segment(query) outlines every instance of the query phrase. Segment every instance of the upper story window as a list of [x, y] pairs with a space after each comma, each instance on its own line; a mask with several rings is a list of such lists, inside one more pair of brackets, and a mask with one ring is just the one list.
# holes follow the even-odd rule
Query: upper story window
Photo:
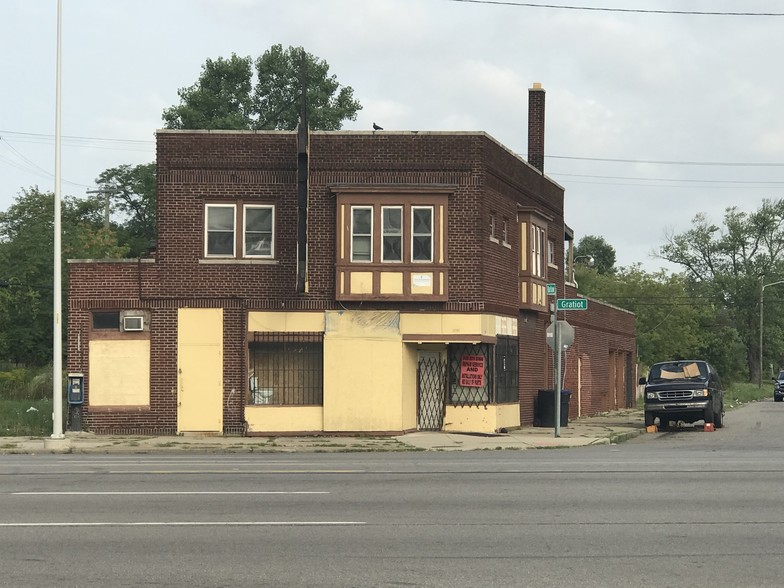
[[373, 224], [373, 211], [372, 207], [362, 206], [351, 207], [351, 261], [360, 261], [372, 262]]
[[207, 205], [206, 210], [206, 256], [235, 257], [235, 243], [236, 205]]
[[501, 240], [503, 244], [507, 244], [509, 243], [508, 226], [508, 219], [504, 218], [502, 222], [501, 236]]
[[[382, 262], [403, 262], [404, 214], [404, 206], [381, 206], [378, 210], [375, 206], [351, 206], [351, 239], [351, 262], [375, 262], [374, 250]], [[434, 211], [432, 206], [409, 206], [410, 220], [406, 228], [410, 236], [409, 261], [413, 263], [433, 262]], [[375, 216], [380, 211], [381, 234], [377, 235]]]
[[548, 265], [553, 267], [557, 267], [556, 252], [555, 250], [556, 246], [554, 239], [548, 239], [547, 248], [547, 257]]
[[441, 186], [367, 186], [339, 185], [331, 188], [336, 197], [337, 210], [336, 253], [336, 294], [338, 300], [365, 300], [442, 301], [448, 299], [448, 280], [449, 268], [447, 256], [448, 230], [448, 203], [452, 188]]
[[274, 256], [273, 242], [274, 228], [274, 206], [245, 205], [244, 210], [244, 251], [246, 257], [260, 257], [269, 258]]
[[433, 262], [433, 206], [411, 206], [412, 222], [412, 262]]
[[543, 278], [546, 276], [545, 269], [545, 244], [546, 232], [544, 228], [536, 224], [531, 224], [530, 254], [531, 264], [531, 273], [535, 276]]
[[242, 251], [241, 258], [263, 258], [270, 259], [274, 257], [274, 205], [246, 205], [239, 207], [235, 204], [206, 204], [205, 209], [205, 258], [237, 258], [237, 251]]
[[382, 261], [387, 262], [402, 262], [403, 218], [403, 208], [400, 206], [385, 206], [381, 208], [382, 218]]
[[495, 212], [490, 215], [490, 223], [489, 227], [490, 239], [492, 241], [497, 241], [496, 234], [497, 229], [496, 222], [497, 224]]

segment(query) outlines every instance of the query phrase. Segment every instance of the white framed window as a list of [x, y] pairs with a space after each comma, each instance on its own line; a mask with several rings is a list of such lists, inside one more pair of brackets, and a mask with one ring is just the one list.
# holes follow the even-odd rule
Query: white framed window
[[245, 205], [243, 210], [244, 222], [243, 243], [244, 257], [274, 258], [274, 205]]
[[502, 222], [501, 240], [503, 244], [508, 244], [508, 221], [505, 217]]
[[236, 218], [236, 206], [232, 204], [207, 204], [205, 210], [205, 257], [236, 257], [236, 240], [235, 236]]
[[381, 256], [382, 262], [402, 262], [403, 225], [402, 227], [403, 214], [403, 210], [402, 206], [381, 206], [382, 226], [382, 237]]
[[432, 262], [433, 258], [433, 206], [411, 206], [411, 262]]
[[492, 241], [496, 241], [496, 229], [497, 231], [496, 224], [496, 215], [493, 213], [491, 213], [490, 218], [489, 233], [490, 231], [490, 238]]
[[351, 206], [351, 262], [359, 261], [372, 262], [373, 226], [373, 208], [370, 206]]
[[557, 267], [556, 255], [555, 250], [555, 241], [552, 239], [548, 239], [547, 246], [547, 255], [548, 265], [553, 267]]
[[545, 262], [544, 258], [545, 250], [545, 238], [546, 236], [544, 228], [532, 223], [531, 228], [531, 271], [534, 276], [545, 278]]

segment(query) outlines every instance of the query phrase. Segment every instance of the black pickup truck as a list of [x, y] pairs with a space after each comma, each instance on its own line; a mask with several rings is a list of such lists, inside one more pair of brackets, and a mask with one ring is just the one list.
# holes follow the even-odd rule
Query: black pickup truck
[[715, 369], [704, 360], [678, 360], [658, 363], [651, 366], [648, 377], [640, 379], [639, 384], [644, 386], [645, 426], [654, 425], [655, 418], [659, 418], [659, 430], [667, 430], [671, 421], [679, 421], [690, 423], [703, 420], [706, 424], [713, 423], [716, 428], [722, 428], [724, 413], [723, 399], [724, 393], [719, 376]]

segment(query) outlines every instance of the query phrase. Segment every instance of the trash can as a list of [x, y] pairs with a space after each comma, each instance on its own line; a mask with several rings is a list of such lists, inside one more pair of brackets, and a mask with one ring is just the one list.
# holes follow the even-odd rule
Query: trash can
[[[555, 427], [555, 405], [554, 401], [555, 395], [555, 390], [551, 389], [540, 389], [534, 404], [534, 426], [551, 427]], [[560, 427], [568, 427], [569, 401], [572, 392], [568, 390], [561, 390], [560, 421]]]

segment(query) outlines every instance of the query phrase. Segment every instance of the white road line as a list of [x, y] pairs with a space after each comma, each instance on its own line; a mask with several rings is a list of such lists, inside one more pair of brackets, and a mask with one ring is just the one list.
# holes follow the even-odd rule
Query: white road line
[[238, 526], [242, 527], [261, 526], [359, 526], [367, 524], [366, 522], [354, 521], [234, 521], [174, 521], [170, 522], [73, 522], [51, 523], [0, 523], [0, 528], [39, 527], [162, 527], [171, 526], [176, 527], [213, 526]]
[[72, 495], [79, 496], [102, 495], [299, 495], [322, 494], [329, 494], [329, 491], [41, 491], [37, 492], [13, 492], [12, 495], [23, 496], [35, 496], [54, 495], [59, 496]]
[[136, 475], [140, 474], [151, 475], [194, 474], [226, 474], [230, 473], [239, 474], [348, 474], [365, 473], [365, 470], [326, 470], [320, 469], [316, 470], [306, 469], [266, 470], [237, 470], [215, 469], [210, 470], [206, 469], [186, 470], [173, 469], [171, 470], [110, 470], [106, 473], [110, 474], [125, 475]]

